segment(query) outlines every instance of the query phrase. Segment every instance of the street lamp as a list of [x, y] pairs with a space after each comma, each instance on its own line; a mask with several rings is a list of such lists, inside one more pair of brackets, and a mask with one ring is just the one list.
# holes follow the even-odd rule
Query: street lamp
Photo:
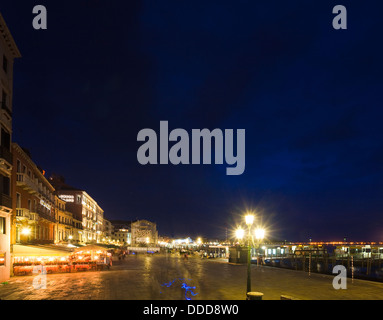
[[29, 236], [31, 232], [30, 228], [26, 227], [24, 227], [23, 229], [22, 227], [21, 234], [22, 234], [26, 236]]
[[247, 262], [247, 292], [251, 292], [251, 248], [250, 244], [251, 234], [251, 227], [254, 221], [254, 215], [250, 214], [248, 214], [245, 216], [245, 220], [247, 227], [248, 225], [248, 231], [247, 244], [248, 248], [247, 249], [248, 253]]
[[[260, 250], [260, 242], [264, 239], [265, 233], [265, 229], [261, 228], [257, 228], [255, 231], [255, 237], [257, 241], [258, 255]], [[257, 265], [258, 263], [258, 256], [257, 258]]]
[[235, 233], [236, 234], [236, 238], [239, 240], [242, 240], [244, 236], [245, 231], [241, 228], [238, 228]]
[[265, 230], [261, 228], [257, 228], [255, 231], [255, 236], [257, 240], [262, 240], [264, 238], [265, 234]]

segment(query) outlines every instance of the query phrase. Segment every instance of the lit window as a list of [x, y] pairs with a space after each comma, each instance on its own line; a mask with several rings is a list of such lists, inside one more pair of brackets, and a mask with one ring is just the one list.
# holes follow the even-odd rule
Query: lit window
[[6, 234], [6, 221], [4, 217], [0, 217], [0, 234]]

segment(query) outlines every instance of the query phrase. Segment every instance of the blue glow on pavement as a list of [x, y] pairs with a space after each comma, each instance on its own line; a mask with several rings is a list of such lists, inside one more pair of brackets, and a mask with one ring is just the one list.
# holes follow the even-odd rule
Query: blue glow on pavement
[[185, 296], [186, 300], [191, 300], [191, 297], [187, 297], [187, 293], [190, 292], [191, 295], [194, 296], [198, 294], [199, 293], [195, 293], [190, 290], [191, 289], [196, 289], [196, 287], [187, 286], [186, 282], [185, 284], [184, 282], [181, 287], [181, 288], [185, 289]]
[[[190, 286], [189, 287], [185, 281], [185, 278], [177, 278], [167, 283], [160, 284], [162, 285], [160, 286], [170, 287], [176, 280], [180, 280], [178, 281], [182, 282], [181, 287], [183, 289], [185, 289], [185, 299], [187, 300], [191, 300], [191, 297], [187, 297], [189, 292], [191, 296], [195, 296], [199, 293], [194, 293], [192, 290], [196, 289], [196, 287]], [[191, 279], [186, 279], [187, 281], [191, 281]], [[161, 291], [160, 293], [162, 293]]]

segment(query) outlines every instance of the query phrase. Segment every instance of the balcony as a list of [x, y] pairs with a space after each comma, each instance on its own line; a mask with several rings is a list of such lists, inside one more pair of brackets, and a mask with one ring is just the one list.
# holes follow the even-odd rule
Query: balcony
[[38, 193], [38, 187], [37, 185], [27, 174], [23, 173], [17, 173], [16, 179], [17, 185], [18, 186], [24, 189], [30, 193], [33, 194]]
[[38, 207], [37, 212], [40, 218], [47, 220], [51, 222], [56, 222], [56, 219], [51, 214], [47, 212], [43, 209]]
[[20, 208], [16, 208], [16, 217], [22, 218], [26, 218], [29, 219], [30, 215], [30, 213], [28, 209]]
[[24, 221], [28, 221], [28, 223], [33, 223], [38, 221], [38, 214], [27, 209], [23, 208], [16, 208], [16, 219], [19, 220]]
[[6, 175], [10, 175], [12, 167], [13, 157], [11, 151], [9, 151], [6, 147], [2, 146], [0, 146], [0, 170], [6, 174]]

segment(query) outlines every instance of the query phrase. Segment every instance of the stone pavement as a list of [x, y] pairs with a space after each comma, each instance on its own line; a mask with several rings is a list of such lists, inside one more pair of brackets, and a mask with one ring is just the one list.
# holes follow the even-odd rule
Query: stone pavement
[[[57, 274], [47, 274], [47, 280], [46, 289], [34, 289], [32, 283], [34, 276], [13, 277], [7, 284], [0, 284], [0, 299], [7, 300], [40, 300], [45, 299], [68, 300], [185, 300], [187, 296], [193, 300], [245, 300], [247, 270], [245, 265], [233, 265], [221, 260], [192, 257], [187, 260], [175, 255], [165, 254], [147, 255], [143, 254], [136, 256], [129, 256], [123, 261], [115, 261], [112, 270]], [[281, 295], [287, 295], [306, 300], [372, 300], [383, 299], [383, 283], [355, 279], [353, 285], [348, 278], [347, 290], [335, 290], [332, 286], [333, 275], [310, 274], [304, 272], [263, 266], [252, 265], [252, 291], [258, 291], [264, 293], [264, 300], [279, 300]]]

